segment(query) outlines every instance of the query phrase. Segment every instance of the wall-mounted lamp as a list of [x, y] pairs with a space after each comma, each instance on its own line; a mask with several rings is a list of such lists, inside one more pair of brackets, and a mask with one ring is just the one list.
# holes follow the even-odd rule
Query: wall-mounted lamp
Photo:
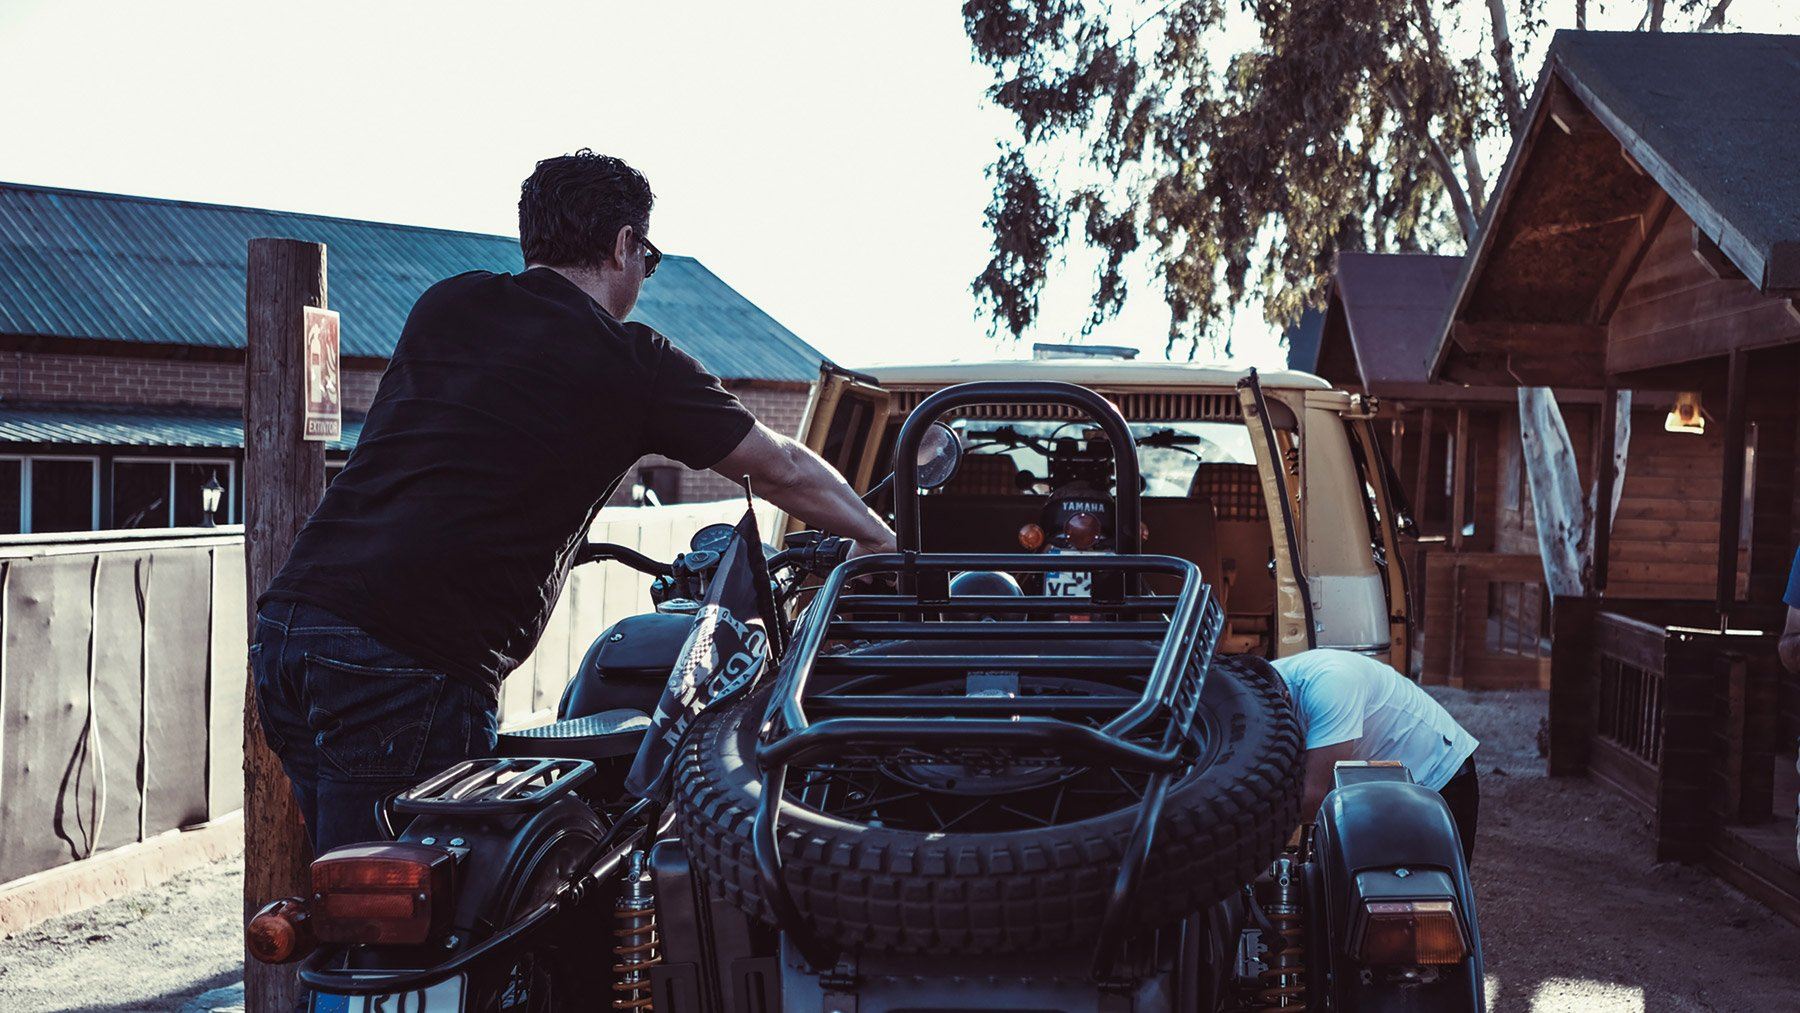
[[1706, 426], [1706, 417], [1701, 405], [1701, 396], [1699, 392], [1680, 392], [1677, 397], [1676, 403], [1665, 419], [1665, 431], [1679, 433], [1704, 434]]
[[222, 503], [224, 488], [219, 481], [215, 470], [201, 490], [201, 502], [203, 512], [202, 521], [202, 527], [216, 527], [216, 515]]

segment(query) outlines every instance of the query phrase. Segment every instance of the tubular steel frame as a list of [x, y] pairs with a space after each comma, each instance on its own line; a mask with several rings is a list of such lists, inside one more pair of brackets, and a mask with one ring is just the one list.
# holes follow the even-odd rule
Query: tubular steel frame
[[[762, 888], [779, 925], [816, 970], [831, 969], [836, 957], [807, 927], [782, 875], [777, 830], [789, 766], [839, 757], [872, 746], [1009, 746], [1056, 750], [1072, 764], [1116, 767], [1150, 774], [1135, 824], [1101, 922], [1094, 965], [1096, 977], [1107, 977], [1147, 860], [1170, 784], [1196, 754], [1191, 738], [1203, 686], [1225, 618], [1194, 563], [1168, 556], [961, 554], [904, 553], [859, 557], [835, 568], [815, 597], [773, 690], [756, 751], [763, 784], [751, 840]], [[1060, 696], [1045, 699], [832, 694], [809, 698], [807, 689], [815, 671], [929, 671], [968, 666], [1044, 671], [1101, 668], [1126, 676], [1142, 670], [1151, 661], [1139, 696]], [[943, 589], [951, 573], [972, 570], [1039, 572], [1083, 570], [1093, 573], [1094, 594], [1084, 597], [1028, 597], [981, 601], [950, 598], [946, 590], [914, 590], [891, 594], [844, 594], [850, 580], [895, 573], [902, 588]], [[1035, 654], [998, 657], [820, 655], [829, 640], [892, 641], [934, 638], [992, 639], [996, 633], [1029, 633]], [[1153, 660], [1140, 653], [1057, 655], [1057, 641], [1092, 641], [1100, 638], [1160, 644]], [[1015, 623], [926, 619], [933, 614], [965, 612], [983, 606], [1024, 614], [1053, 613], [1046, 620]], [[1127, 596], [1120, 592], [1137, 574], [1156, 573], [1181, 578], [1180, 592], [1173, 596]], [[1164, 722], [1155, 747], [1131, 739], [1154, 732], [1157, 721]], [[1149, 621], [1120, 621], [1121, 615], [1138, 615]], [[904, 616], [899, 620], [870, 619], [870, 615]], [[1099, 727], [1077, 722], [1092, 717]]]

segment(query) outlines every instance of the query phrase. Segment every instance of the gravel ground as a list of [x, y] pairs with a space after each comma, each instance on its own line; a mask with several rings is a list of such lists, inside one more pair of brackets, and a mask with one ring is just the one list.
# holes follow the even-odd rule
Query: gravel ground
[[1487, 970], [1489, 1008], [1497, 1013], [1752, 1010], [1800, 1010], [1800, 930], [1698, 868], [1653, 863], [1648, 821], [1610, 790], [1585, 779], [1548, 779], [1536, 748], [1537, 729], [1547, 707], [1545, 692], [1474, 693], [1433, 688], [1433, 692], [1483, 744], [1476, 754], [1482, 799], [1474, 869]]
[[[1547, 779], [1536, 749], [1536, 734], [1546, 703], [1542, 692], [1485, 693], [1433, 690], [1483, 744], [1477, 755], [1483, 797], [1475, 869], [1492, 1013], [1665, 1013], [1671, 1011], [1800, 1010], [1800, 930], [1700, 870], [1652, 862], [1646, 820], [1606, 789], [1585, 780]], [[167, 1010], [240, 977], [240, 873], [235, 859], [179, 877], [160, 887], [40, 926], [0, 943], [0, 1012]]]
[[234, 857], [178, 876], [159, 886], [44, 923], [0, 942], [0, 1011], [11, 1013], [169, 1011], [201, 993], [242, 979], [242, 859]]

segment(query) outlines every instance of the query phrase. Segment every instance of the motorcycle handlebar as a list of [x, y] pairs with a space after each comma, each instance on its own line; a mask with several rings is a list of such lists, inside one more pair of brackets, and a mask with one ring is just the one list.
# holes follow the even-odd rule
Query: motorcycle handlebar
[[612, 543], [588, 542], [578, 552], [575, 565], [601, 561], [617, 561], [649, 575], [659, 577], [673, 576], [674, 566], [653, 559], [628, 547]]

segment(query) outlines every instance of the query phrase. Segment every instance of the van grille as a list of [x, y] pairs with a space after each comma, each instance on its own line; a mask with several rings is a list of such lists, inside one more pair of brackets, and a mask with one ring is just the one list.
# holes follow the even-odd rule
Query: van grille
[[[1242, 420], [1241, 409], [1236, 393], [1167, 393], [1107, 390], [1099, 392], [1116, 406], [1129, 422], [1237, 422]], [[969, 405], [948, 413], [950, 417], [977, 419], [1040, 420], [1059, 420], [1080, 417], [1080, 413], [1068, 406], [1052, 404], [1000, 405]], [[910, 413], [932, 391], [897, 391], [891, 403], [895, 414], [902, 416]]]

